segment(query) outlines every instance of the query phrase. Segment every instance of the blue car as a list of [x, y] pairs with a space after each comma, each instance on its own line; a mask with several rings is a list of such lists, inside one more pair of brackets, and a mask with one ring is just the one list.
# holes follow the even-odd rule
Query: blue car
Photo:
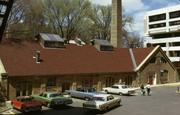
[[67, 93], [72, 97], [78, 98], [82, 99], [87, 100], [87, 101], [92, 99], [94, 95], [98, 94], [94, 88], [78, 88], [75, 90], [68, 90], [64, 91]]

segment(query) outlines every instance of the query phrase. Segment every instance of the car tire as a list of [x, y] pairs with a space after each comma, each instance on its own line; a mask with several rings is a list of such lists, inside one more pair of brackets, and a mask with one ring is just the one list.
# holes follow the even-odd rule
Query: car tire
[[108, 90], [106, 90], [104, 91], [108, 94], [109, 93]]
[[122, 95], [124, 95], [120, 92], [117, 94]]
[[52, 104], [48, 103], [45, 105], [49, 108], [52, 106], [50, 105]]
[[91, 99], [88, 97], [83, 98], [87, 101], [89, 101]]
[[117, 104], [117, 106], [120, 106], [121, 105], [121, 101], [118, 101]]
[[105, 109], [105, 111], [108, 111], [109, 109], [108, 105]]

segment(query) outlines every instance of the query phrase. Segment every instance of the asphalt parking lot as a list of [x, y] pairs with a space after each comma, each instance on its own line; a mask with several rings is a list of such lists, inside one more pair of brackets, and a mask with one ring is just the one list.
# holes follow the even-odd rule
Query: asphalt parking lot
[[[108, 115], [177, 115], [179, 114], [180, 100], [180, 94], [178, 94], [174, 91], [176, 91], [176, 87], [168, 86], [166, 87], [160, 87], [152, 88], [152, 92], [151, 96], [141, 96], [139, 92], [136, 96], [121, 96], [122, 98], [122, 102], [121, 106], [115, 108], [104, 113], [95, 111], [89, 111], [82, 108], [82, 104], [84, 101], [77, 99], [73, 99], [74, 101], [74, 103], [68, 107], [64, 107], [52, 109], [45, 107], [43, 107], [43, 111], [39, 113], [33, 113], [33, 114], [34, 115], [76, 115], [74, 114], [81, 115], [101, 115], [99, 114]], [[10, 110], [4, 113], [5, 114], [20, 114], [22, 113], [16, 110]], [[32, 113], [28, 113], [31, 114], [32, 114]]]

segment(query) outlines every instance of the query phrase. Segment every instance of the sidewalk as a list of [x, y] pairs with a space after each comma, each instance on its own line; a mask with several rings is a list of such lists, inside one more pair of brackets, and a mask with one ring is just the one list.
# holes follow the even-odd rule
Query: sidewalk
[[175, 82], [177, 83], [173, 83], [161, 84], [155, 85], [151, 85], [151, 87], [155, 87], [168, 86], [180, 86], [180, 82]]
[[0, 114], [12, 108], [11, 103], [10, 101], [7, 101], [4, 106], [0, 107]]

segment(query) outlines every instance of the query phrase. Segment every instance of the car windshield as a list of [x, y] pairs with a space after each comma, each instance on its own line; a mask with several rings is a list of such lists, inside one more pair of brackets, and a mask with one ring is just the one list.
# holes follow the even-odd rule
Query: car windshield
[[93, 88], [90, 88], [89, 87], [88, 92], [94, 92], [97, 91]]
[[50, 98], [53, 97], [61, 96], [61, 94], [59, 93], [54, 93], [49, 95]]
[[125, 85], [121, 87], [124, 89], [129, 88], [127, 87], [129, 86]]
[[96, 101], [104, 101], [104, 98], [102, 97], [94, 97], [93, 100]]

